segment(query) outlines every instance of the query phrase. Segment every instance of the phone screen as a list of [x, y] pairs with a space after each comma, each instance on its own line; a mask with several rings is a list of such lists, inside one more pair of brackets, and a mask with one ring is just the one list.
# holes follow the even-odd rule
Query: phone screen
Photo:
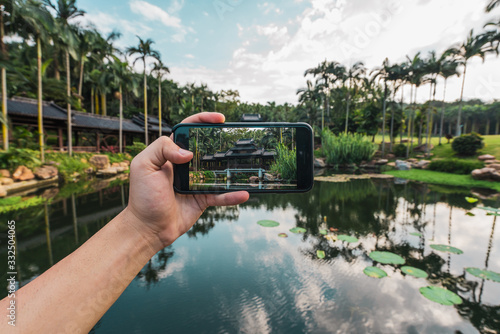
[[189, 150], [195, 154], [189, 165], [189, 191], [225, 191], [254, 189], [263, 190], [297, 190], [297, 127], [213, 127], [190, 127], [189, 132]]

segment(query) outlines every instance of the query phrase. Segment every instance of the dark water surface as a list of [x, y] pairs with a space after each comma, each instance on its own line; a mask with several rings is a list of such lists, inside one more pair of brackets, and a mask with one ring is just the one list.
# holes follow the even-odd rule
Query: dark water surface
[[[474, 267], [500, 272], [500, 231], [495, 216], [488, 216], [476, 206], [500, 207], [499, 199], [483, 200], [470, 205], [464, 198], [472, 195], [468, 190], [413, 183], [401, 184], [385, 181], [359, 180], [345, 183], [316, 182], [312, 192], [298, 195], [255, 195], [246, 203], [238, 207], [209, 209], [192, 229], [171, 246], [158, 253], [142, 270], [124, 293], [93, 329], [95, 333], [384, 333], [500, 333], [500, 283], [479, 279], [466, 272], [463, 268]], [[103, 226], [127, 204], [128, 188], [126, 183], [92, 193], [68, 198], [14, 213], [0, 215], [3, 233], [7, 219], [16, 219], [19, 251], [17, 261], [21, 287], [74, 250]], [[406, 264], [427, 271], [428, 279], [410, 277], [401, 272], [400, 266], [375, 264], [367, 255], [374, 250], [394, 252], [406, 259]], [[429, 285], [444, 287], [460, 295], [464, 303], [456, 306], [444, 306], [423, 298], [418, 289]], [[360, 241], [350, 244], [339, 241], [328, 241], [318, 231], [324, 227], [339, 229], [336, 233], [356, 236]], [[383, 269], [389, 274], [383, 279], [369, 278], [363, 272], [363, 268], [373, 265]], [[430, 248], [430, 244], [444, 244], [460, 248], [464, 253], [460, 255], [439, 252]], [[277, 220], [281, 225], [273, 228], [260, 227], [256, 222], [263, 219]], [[297, 226], [307, 228], [306, 234], [292, 234], [289, 229]], [[316, 250], [326, 251], [325, 259], [317, 259]], [[6, 260], [6, 249], [2, 246], [0, 256]], [[288, 233], [288, 238], [277, 237], [281, 232]], [[414, 232], [422, 233], [422, 237], [409, 235]]]

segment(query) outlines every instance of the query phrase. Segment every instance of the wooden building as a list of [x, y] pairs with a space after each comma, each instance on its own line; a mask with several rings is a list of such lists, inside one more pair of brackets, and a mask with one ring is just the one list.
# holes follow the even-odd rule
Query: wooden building
[[[98, 152], [102, 150], [117, 151], [118, 142], [120, 122], [119, 117], [105, 116], [76, 111], [72, 111], [73, 151]], [[67, 110], [51, 102], [43, 102], [43, 123], [46, 145], [55, 150], [63, 151], [67, 150]], [[12, 129], [19, 126], [24, 127], [34, 133], [38, 133], [38, 106], [36, 100], [27, 98], [14, 97], [7, 102], [9, 127]], [[123, 146], [131, 145], [135, 142], [144, 142], [144, 116], [140, 115], [130, 119], [122, 119]], [[148, 129], [149, 143], [159, 137], [159, 119], [154, 117], [148, 117]], [[171, 135], [172, 129], [162, 120], [162, 135]], [[9, 132], [9, 140], [13, 139], [11, 130]]]

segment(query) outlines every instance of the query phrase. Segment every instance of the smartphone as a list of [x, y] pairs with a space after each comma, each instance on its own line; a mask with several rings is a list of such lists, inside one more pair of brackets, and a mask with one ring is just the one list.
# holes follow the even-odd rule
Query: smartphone
[[222, 193], [243, 190], [254, 193], [281, 193], [306, 192], [313, 188], [313, 130], [307, 123], [247, 123], [197, 124], [180, 123], [173, 128], [174, 141], [182, 148], [192, 151], [194, 155], [192, 160], [188, 163], [174, 166], [174, 190], [179, 193], [190, 194]]

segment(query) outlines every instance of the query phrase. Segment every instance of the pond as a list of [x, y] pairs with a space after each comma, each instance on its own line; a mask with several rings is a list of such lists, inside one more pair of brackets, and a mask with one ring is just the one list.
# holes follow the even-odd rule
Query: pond
[[[500, 231], [495, 216], [477, 207], [500, 207], [500, 200], [494, 197], [469, 204], [470, 191], [465, 189], [381, 180], [356, 180], [344, 183], [316, 182], [312, 192], [296, 195], [253, 195], [248, 202], [238, 207], [210, 208], [188, 233], [156, 255], [141, 271], [119, 299], [95, 326], [94, 333], [361, 333], [368, 332], [443, 333], [500, 333], [500, 283], [474, 276], [464, 269], [471, 267], [500, 272]], [[74, 250], [103, 226], [126, 205], [128, 186], [122, 183], [98, 191], [56, 200], [48, 204], [0, 216], [4, 232], [6, 219], [16, 219], [18, 234], [18, 285], [23, 286]], [[406, 265], [426, 271], [428, 278], [418, 278], [403, 272], [401, 264], [381, 264], [368, 257], [372, 251], [386, 251], [402, 256]], [[443, 287], [459, 295], [463, 303], [456, 305], [441, 305], [422, 296], [420, 289], [428, 286]], [[364, 275], [364, 269], [371, 266], [384, 270], [388, 276], [379, 279]], [[434, 249], [432, 245], [454, 246], [464, 253], [455, 254]], [[265, 227], [258, 224], [263, 219], [280, 223], [278, 227]], [[354, 236], [353, 242], [341, 241], [339, 235]], [[293, 227], [305, 228], [304, 233], [291, 233]], [[6, 259], [6, 249], [2, 247], [0, 255]], [[5, 232], [1, 241], [5, 246]]]

